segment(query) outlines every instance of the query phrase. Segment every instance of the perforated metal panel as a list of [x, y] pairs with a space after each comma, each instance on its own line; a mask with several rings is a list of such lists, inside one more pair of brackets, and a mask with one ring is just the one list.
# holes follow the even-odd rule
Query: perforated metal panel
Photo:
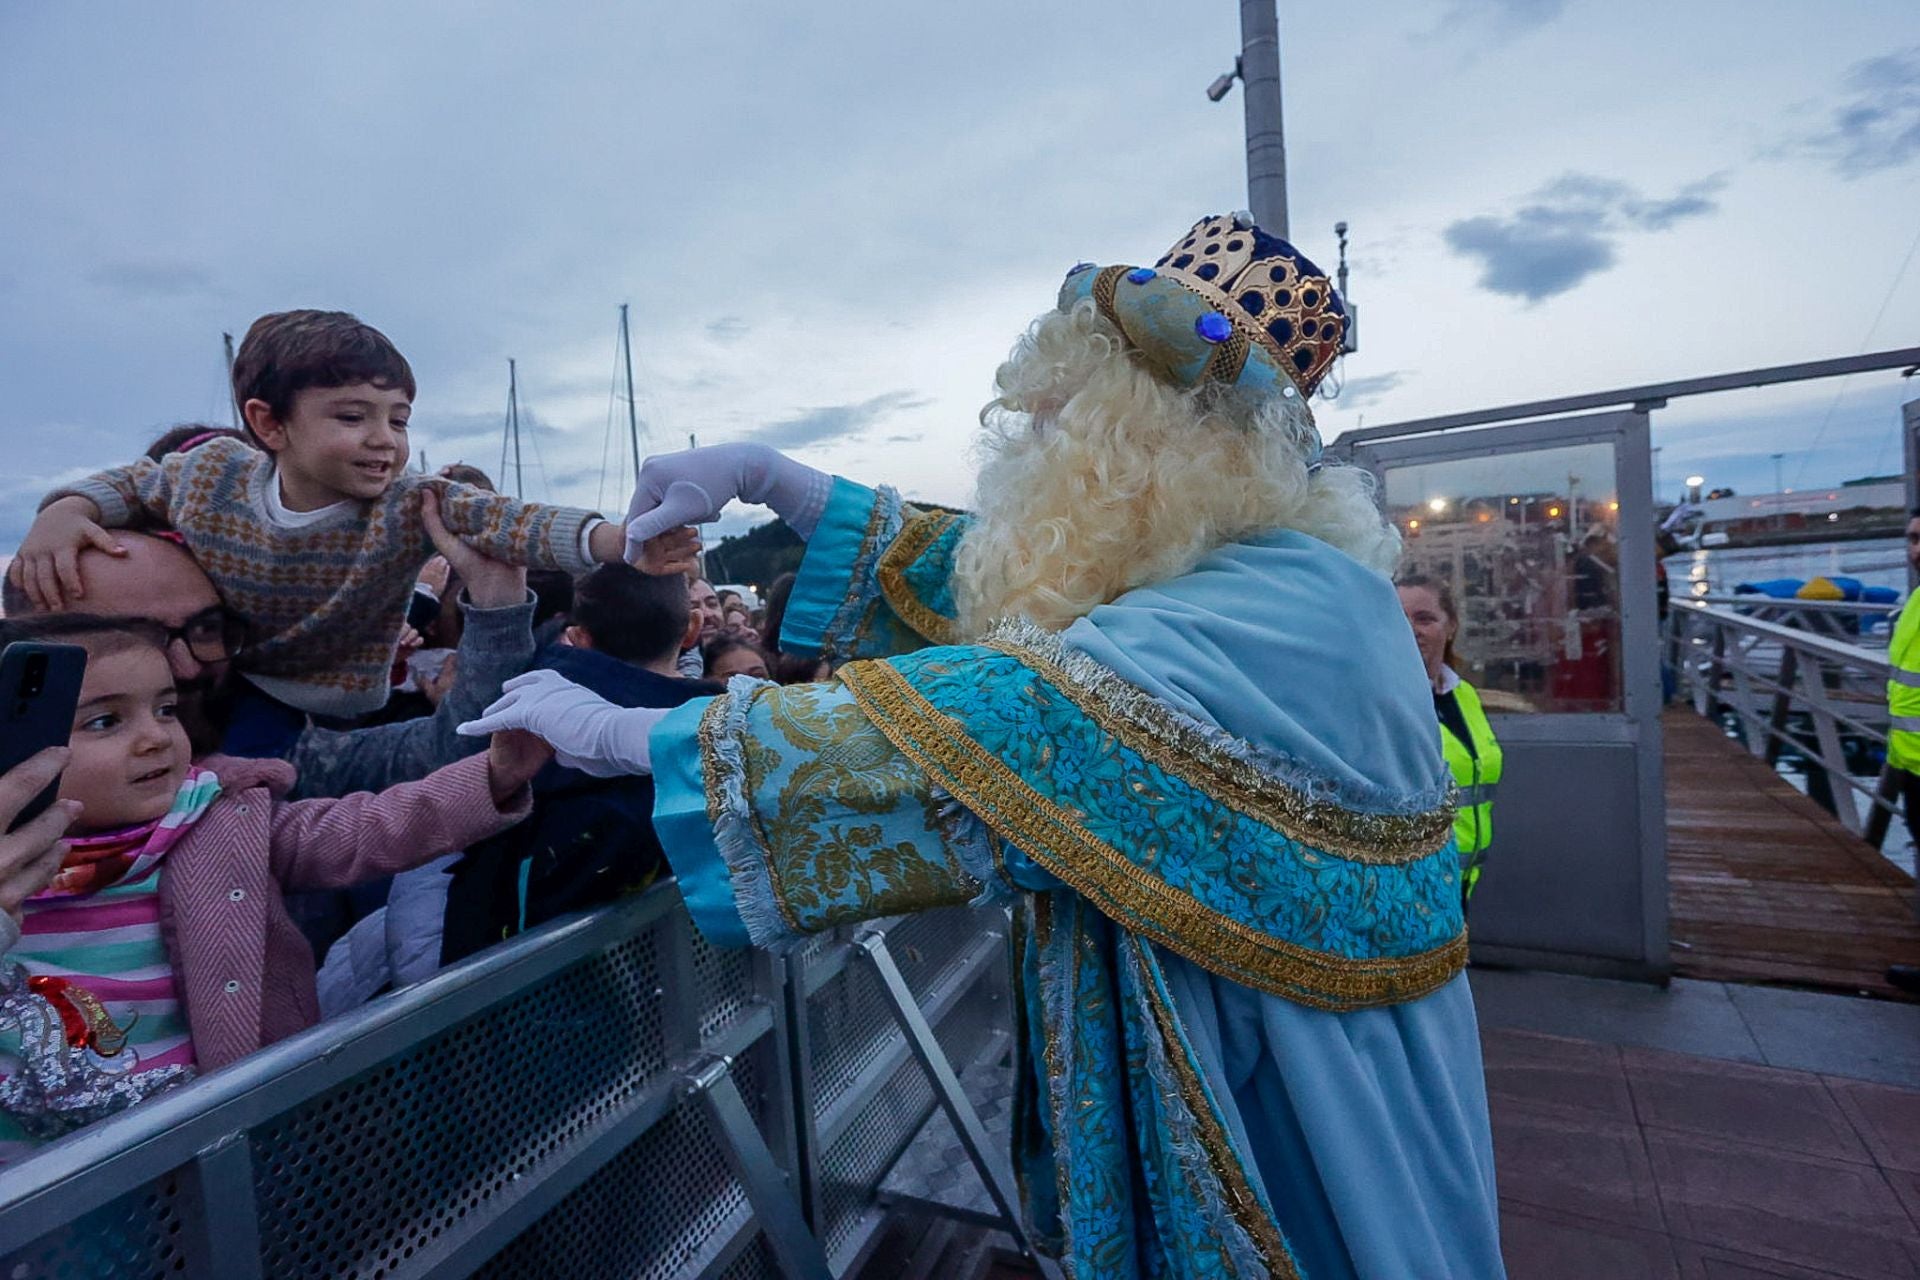
[[182, 1248], [178, 1178], [169, 1177], [56, 1228], [27, 1249], [10, 1256], [0, 1274], [8, 1280], [129, 1280], [186, 1276], [187, 1260]]
[[690, 924], [695, 988], [695, 1006], [700, 1012], [700, 1034], [703, 1040], [710, 1038], [732, 1024], [754, 998], [754, 957], [750, 951], [737, 948], [724, 950], [712, 947]]
[[416, 1047], [371, 1073], [317, 1097], [252, 1134], [257, 1190], [262, 1210], [262, 1249], [268, 1275], [293, 1277], [381, 1277], [541, 1162], [665, 1070], [656, 925], [496, 1008]]
[[[492, 1280], [551, 1280], [555, 1277], [613, 1277], [660, 1280], [687, 1275], [701, 1257], [717, 1253], [748, 1221], [752, 1209], [729, 1169], [717, 1137], [696, 1099], [688, 1099], [519, 1237], [476, 1275]], [[761, 1114], [763, 1133], [774, 1062], [772, 1042], [765, 1038], [730, 1069], [744, 1099]], [[737, 1259], [728, 1273], [747, 1277], [778, 1275], [777, 1268], [756, 1272]]]
[[[729, 1070], [777, 1163], [802, 1156], [795, 1183], [812, 1187], [815, 1228], [837, 1257], [849, 1256], [877, 1220], [877, 1185], [934, 1105], [931, 1085], [908, 1049], [869, 962], [846, 953], [847, 928], [778, 963], [706, 946], [664, 885], [654, 897], [608, 908], [593, 921], [508, 944], [549, 958], [480, 967], [465, 987], [451, 974], [437, 988], [343, 1021], [341, 1039], [389, 1055], [370, 1066], [350, 1066], [323, 1036], [200, 1082], [209, 1109], [142, 1128], [139, 1108], [96, 1129], [130, 1135], [116, 1154], [58, 1184], [67, 1202], [86, 1204], [83, 1187], [137, 1158], [140, 1179], [171, 1160], [177, 1171], [62, 1224], [58, 1200], [30, 1194], [31, 1176], [0, 1186], [0, 1221], [9, 1239], [33, 1241], [0, 1260], [0, 1280], [162, 1278], [190, 1275], [189, 1241], [213, 1240], [216, 1264], [250, 1267], [252, 1250], [234, 1256], [233, 1196], [210, 1205], [185, 1167], [221, 1142], [221, 1177], [253, 1178], [262, 1273], [268, 1277], [426, 1277], [441, 1258], [463, 1275], [484, 1249], [507, 1207], [552, 1206], [473, 1274], [516, 1280], [525, 1277], [758, 1280], [778, 1273], [767, 1232], [792, 1227], [760, 1222], [726, 1158], [725, 1139], [698, 1093], [668, 1101], [699, 1078], [704, 1053], [739, 1053]], [[964, 989], [952, 980], [997, 918], [958, 908], [897, 923], [889, 947], [916, 998], [943, 1002], [931, 1013], [938, 1041], [959, 1066], [973, 1059], [1005, 1017], [1002, 964], [977, 966]], [[668, 1109], [636, 1140], [592, 1171], [566, 1168], [611, 1121], [641, 1103]], [[793, 1134], [795, 1096], [832, 1118], [800, 1144]], [[773, 985], [783, 973], [814, 989], [787, 1025], [788, 998]], [[449, 1007], [480, 1010], [448, 1027]]]
[[782, 1274], [772, 1250], [764, 1236], [757, 1236], [720, 1276], [720, 1280], [769, 1280]]
[[[816, 1231], [834, 1259], [844, 1261], [877, 1222], [873, 1212], [880, 1182], [936, 1104], [933, 1089], [919, 1063], [905, 1051], [905, 1042], [880, 982], [870, 966], [854, 961], [814, 992], [806, 1004], [809, 1085], [816, 1119], [833, 1123], [816, 1158]], [[997, 911], [956, 908], [906, 918], [887, 931], [887, 947], [921, 1005], [978, 949], [983, 933], [999, 929], [1004, 920]], [[1007, 1014], [998, 992], [1004, 985], [1004, 965], [997, 950], [965, 992], [934, 1023], [935, 1035], [954, 1063], [963, 1065], [984, 1049]], [[870, 1075], [875, 1065], [890, 1057], [898, 1060], [882, 1079]]]

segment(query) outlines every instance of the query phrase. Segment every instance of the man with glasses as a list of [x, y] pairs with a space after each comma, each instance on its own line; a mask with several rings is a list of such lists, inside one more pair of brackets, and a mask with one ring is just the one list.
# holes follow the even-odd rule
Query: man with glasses
[[[363, 729], [334, 731], [302, 720], [285, 755], [298, 771], [295, 797], [338, 796], [414, 780], [475, 751], [476, 740], [455, 734], [458, 723], [476, 717], [499, 693], [502, 682], [526, 670], [533, 659], [532, 606], [523, 570], [484, 557], [429, 520], [430, 533], [466, 588], [461, 604], [466, 619], [454, 685], [433, 716]], [[78, 560], [85, 594], [67, 605], [72, 611], [141, 617], [169, 630], [168, 656], [181, 698], [180, 712], [197, 756], [234, 747], [226, 732], [235, 676], [231, 666], [246, 642], [243, 624], [223, 606], [210, 580], [184, 548], [164, 538], [130, 531], [115, 531], [124, 557], [88, 550]], [[8, 581], [4, 596], [5, 613], [18, 617], [35, 611], [25, 595]]]

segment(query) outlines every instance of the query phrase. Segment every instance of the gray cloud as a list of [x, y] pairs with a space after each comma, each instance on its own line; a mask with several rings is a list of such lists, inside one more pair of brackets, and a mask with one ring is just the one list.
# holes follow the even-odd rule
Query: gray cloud
[[122, 260], [104, 263], [88, 273], [88, 280], [95, 285], [130, 298], [171, 299], [212, 292], [215, 287], [215, 276], [209, 268], [195, 263], [161, 260]]
[[1660, 231], [1718, 209], [1713, 196], [1725, 182], [1717, 175], [1689, 184], [1666, 199], [1646, 199], [1625, 182], [1591, 175], [1567, 174], [1541, 187], [1510, 215], [1483, 215], [1454, 222], [1443, 232], [1447, 245], [1458, 255], [1480, 262], [1480, 285], [1488, 291], [1538, 302], [1569, 290], [1616, 262], [1618, 240], [1627, 233]]
[[744, 318], [736, 315], [725, 315], [712, 320], [705, 326], [707, 334], [716, 341], [725, 344], [730, 344], [738, 341], [750, 331], [750, 327]]
[[1382, 398], [1405, 383], [1406, 375], [1401, 371], [1389, 371], [1381, 373], [1348, 378], [1340, 389], [1336, 402], [1341, 409], [1355, 409], [1362, 408]]
[[1559, 17], [1566, 7], [1567, 0], [1456, 0], [1440, 17], [1430, 35], [1438, 36], [1462, 31], [1503, 36], [1517, 35], [1546, 25]]
[[932, 402], [908, 390], [896, 390], [856, 403], [814, 408], [764, 426], [750, 433], [754, 440], [782, 449], [791, 449], [855, 436], [895, 413], [925, 406]]
[[1803, 140], [1799, 149], [1826, 160], [1841, 177], [1852, 179], [1905, 163], [1920, 156], [1920, 46], [1857, 63], [1849, 72], [1846, 83], [1852, 95], [1832, 112], [1826, 127]]

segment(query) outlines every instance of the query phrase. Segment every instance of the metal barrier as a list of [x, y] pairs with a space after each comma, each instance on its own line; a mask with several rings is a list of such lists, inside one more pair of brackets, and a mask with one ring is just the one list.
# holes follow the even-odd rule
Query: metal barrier
[[1798, 628], [1859, 644], [1868, 649], [1884, 649], [1891, 634], [1877, 631], [1876, 626], [1899, 612], [1901, 605], [1840, 601], [1780, 599], [1758, 594], [1712, 594], [1687, 598], [1687, 602], [1733, 611], [1744, 616]]
[[[1006, 1069], [1004, 912], [951, 909], [839, 931], [788, 957], [708, 948], [692, 927], [671, 884], [545, 928], [70, 1137], [0, 1175], [0, 1277], [364, 1278], [462, 1277], [822, 1277], [855, 1264], [885, 1216], [880, 1181], [937, 1105], [979, 1130], [967, 1101], [942, 1084], [952, 1062]], [[989, 1160], [979, 1165], [999, 1194], [1011, 1196], [1011, 1180]]]
[[1871, 784], [1852, 773], [1846, 739], [1883, 755], [1887, 739], [1886, 685], [1891, 669], [1885, 652], [1830, 634], [1832, 620], [1850, 613], [1859, 618], [1889, 613], [1889, 606], [1770, 600], [1741, 596], [1702, 601], [1673, 598], [1666, 631], [1667, 659], [1682, 692], [1700, 714], [1714, 719], [1731, 710], [1750, 751], [1774, 764], [1787, 749], [1803, 754], [1809, 765], [1809, 791], [1851, 831], [1878, 847], [1897, 808], [1891, 774], [1884, 766]]

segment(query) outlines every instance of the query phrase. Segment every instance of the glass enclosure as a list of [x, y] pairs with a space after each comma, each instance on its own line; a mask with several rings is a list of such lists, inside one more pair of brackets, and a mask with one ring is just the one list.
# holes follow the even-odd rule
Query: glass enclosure
[[1609, 442], [1594, 441], [1499, 455], [1396, 463], [1384, 472], [1384, 508], [1406, 540], [1401, 573], [1428, 577], [1450, 589], [1458, 610], [1460, 674], [1477, 687], [1490, 710], [1514, 713], [1617, 712], [1622, 709], [1621, 606], [1615, 449]]

